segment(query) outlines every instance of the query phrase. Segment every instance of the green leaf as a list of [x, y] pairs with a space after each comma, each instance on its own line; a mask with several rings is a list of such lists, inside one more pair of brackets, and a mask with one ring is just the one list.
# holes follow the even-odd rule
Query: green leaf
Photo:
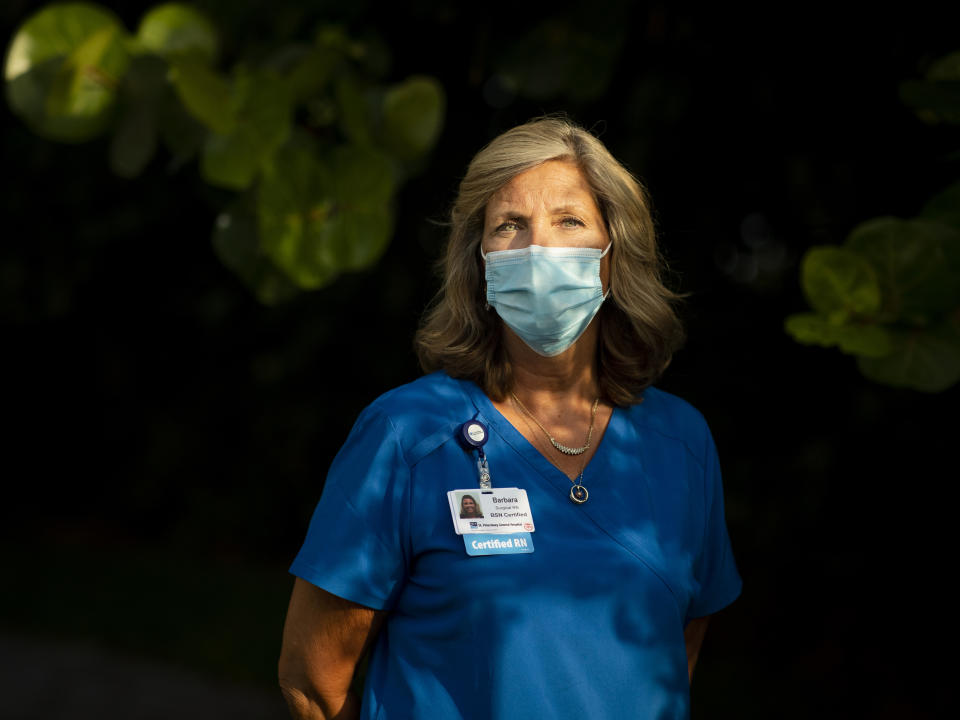
[[261, 248], [256, 217], [246, 198], [242, 198], [217, 217], [212, 240], [214, 249], [220, 260], [238, 276], [256, 295], [264, 305], [274, 306], [291, 298], [300, 291], [270, 260]]
[[343, 72], [336, 78], [334, 90], [339, 112], [340, 123], [340, 129], [351, 142], [358, 145], [366, 145], [370, 144], [372, 114], [371, 108], [365, 98], [358, 79], [350, 73]]
[[928, 392], [939, 392], [947, 389], [960, 380], [960, 333], [954, 323], [946, 322], [930, 330], [897, 333], [893, 352], [885, 358], [860, 358], [857, 363], [862, 373], [871, 380], [885, 385], [908, 388]]
[[157, 147], [159, 106], [167, 88], [166, 80], [167, 66], [161, 59], [151, 55], [135, 56], [120, 88], [119, 116], [110, 148], [110, 167], [120, 177], [132, 178], [140, 174], [153, 156]]
[[187, 111], [175, 92], [168, 86], [160, 101], [158, 112], [158, 121], [161, 138], [171, 155], [170, 170], [176, 170], [195, 156], [201, 148], [208, 133], [207, 128]]
[[876, 268], [884, 301], [884, 310], [892, 316], [909, 323], [924, 322], [956, 308], [960, 303], [960, 232], [943, 224], [922, 220], [901, 220], [890, 217], [882, 217], [862, 223], [852, 231], [844, 246], [867, 259]]
[[811, 248], [803, 259], [801, 269], [802, 287], [810, 305], [821, 314], [830, 315], [841, 322], [852, 315], [867, 316], [874, 314], [880, 309], [880, 289], [875, 272], [868, 262], [856, 254], [843, 248], [822, 246]]
[[445, 98], [442, 86], [432, 77], [414, 76], [388, 90], [383, 101], [383, 143], [385, 148], [401, 160], [412, 160], [428, 152], [436, 142], [443, 125]]
[[194, 58], [184, 57], [171, 60], [169, 78], [188, 112], [213, 131], [225, 134], [231, 132], [236, 121], [230, 83], [219, 74]]
[[142, 48], [166, 58], [191, 57], [205, 64], [212, 65], [216, 62], [219, 50], [219, 42], [216, 30], [208, 18], [195, 8], [179, 3], [167, 3], [153, 8], [142, 18], [136, 36], [137, 40]]
[[323, 25], [318, 28], [315, 34], [315, 43], [318, 48], [333, 50], [342, 56], [355, 60], [359, 60], [366, 54], [363, 44], [352, 40], [341, 25]]
[[337, 274], [336, 265], [325, 251], [320, 230], [332, 209], [332, 200], [323, 193], [321, 177], [322, 173], [313, 143], [298, 135], [277, 153], [266, 166], [258, 187], [257, 210], [262, 247], [269, 257], [300, 287], [306, 289], [318, 288], [330, 282]]
[[900, 84], [900, 98], [902, 102], [914, 109], [922, 121], [929, 123], [943, 122], [950, 124], [960, 124], [960, 81], [930, 81], [908, 80]]
[[369, 148], [353, 146], [338, 146], [326, 157], [321, 174], [323, 190], [333, 199], [333, 210], [324, 229], [324, 244], [326, 253], [340, 270], [360, 270], [375, 263], [387, 247], [392, 230], [392, 214], [388, 206], [394, 190], [394, 177], [392, 165], [386, 157]]
[[8, 100], [13, 110], [37, 133], [47, 138], [68, 142], [80, 142], [91, 138], [103, 131], [109, 122], [116, 97], [116, 91], [129, 62], [125, 31], [114, 15], [105, 9], [87, 3], [66, 3], [47, 7], [27, 19], [15, 34], [6, 58], [5, 73]]
[[317, 48], [306, 45], [288, 45], [283, 47], [268, 60], [265, 66], [283, 76], [289, 88], [294, 104], [299, 105], [312, 100], [324, 90], [341, 60], [340, 54], [328, 48]]
[[799, 343], [809, 345], [818, 345], [827, 347], [836, 345], [835, 332], [836, 326], [830, 323], [821, 315], [814, 313], [801, 313], [791, 315], [786, 318], [784, 329], [789, 334]]
[[884, 327], [873, 324], [852, 325], [848, 324], [838, 325], [820, 315], [812, 313], [790, 315], [785, 322], [785, 330], [798, 342], [809, 345], [818, 345], [826, 347], [837, 346], [847, 354], [869, 357], [884, 357], [894, 349], [889, 331]]
[[325, 191], [346, 209], [383, 207], [392, 196], [395, 184], [392, 166], [387, 158], [371, 148], [344, 145], [335, 147], [327, 154], [323, 169], [323, 186]]
[[960, 51], [949, 54], [939, 59], [930, 66], [926, 74], [928, 80], [935, 81], [960, 81]]
[[936, 195], [927, 202], [920, 213], [920, 219], [924, 219], [939, 222], [953, 227], [960, 231], [960, 182], [948, 187]]
[[259, 187], [258, 209], [263, 247], [274, 261], [303, 289], [318, 288], [330, 282], [343, 270], [356, 270], [368, 266], [377, 260], [388, 244], [392, 228], [392, 217], [388, 204], [394, 186], [390, 161], [370, 150], [353, 147], [339, 147], [321, 157], [309, 142], [299, 136], [284, 147], [265, 168]]
[[270, 71], [261, 71], [255, 74], [239, 73], [235, 80], [233, 98], [235, 124], [227, 133], [214, 132], [207, 137], [201, 156], [201, 172], [205, 180], [214, 185], [231, 189], [244, 189], [250, 187], [264, 163], [288, 138], [291, 126], [292, 105], [289, 88], [278, 75]]

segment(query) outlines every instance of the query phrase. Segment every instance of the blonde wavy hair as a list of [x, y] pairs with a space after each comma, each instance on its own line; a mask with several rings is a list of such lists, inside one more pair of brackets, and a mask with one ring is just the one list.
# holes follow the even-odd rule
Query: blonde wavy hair
[[502, 400], [513, 386], [513, 373], [502, 344], [503, 320], [486, 304], [483, 262], [479, 253], [486, 205], [492, 196], [516, 176], [549, 160], [564, 160], [575, 164], [586, 178], [605, 221], [611, 241], [610, 294], [599, 312], [598, 366], [600, 390], [604, 399], [620, 407], [641, 401], [641, 391], [658, 379], [683, 341], [683, 329], [673, 307], [679, 297], [662, 283], [663, 263], [658, 253], [648, 197], [642, 185], [616, 160], [596, 137], [564, 117], [540, 117], [503, 133], [478, 152], [469, 165], [451, 211], [449, 240], [440, 263], [443, 284], [424, 316], [414, 342], [423, 371], [445, 370], [451, 377], [473, 380], [494, 400]]

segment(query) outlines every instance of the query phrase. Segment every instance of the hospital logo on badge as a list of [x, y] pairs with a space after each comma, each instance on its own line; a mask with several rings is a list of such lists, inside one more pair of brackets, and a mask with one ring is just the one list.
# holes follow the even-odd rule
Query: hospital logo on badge
[[478, 527], [478, 523], [475, 521], [470, 521], [470, 523], [469, 523], [471, 528], [476, 528]]
[[532, 531], [533, 529], [533, 524], [528, 522], [524, 523], [523, 527], [525, 531]]

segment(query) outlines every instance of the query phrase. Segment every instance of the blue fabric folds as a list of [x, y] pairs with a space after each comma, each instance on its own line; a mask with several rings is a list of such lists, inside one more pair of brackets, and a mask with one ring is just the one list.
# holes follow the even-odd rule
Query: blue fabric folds
[[[616, 409], [583, 478], [591, 499], [581, 507], [568, 500], [570, 481], [515, 430], [475, 385], [435, 373], [383, 395], [363, 412], [333, 464], [302, 548], [290, 571], [334, 594], [390, 613], [373, 649], [364, 696], [362, 718], [428, 718], [493, 720], [553, 718], [687, 718], [690, 710], [683, 628], [690, 619], [720, 610], [736, 598], [741, 587], [724, 520], [722, 484], [713, 441], [701, 415], [684, 401], [651, 387], [640, 405]], [[469, 557], [453, 528], [446, 491], [477, 486], [476, 458], [454, 440], [458, 426], [475, 417], [491, 430], [486, 450], [494, 486], [526, 489], [536, 525], [533, 553]]]

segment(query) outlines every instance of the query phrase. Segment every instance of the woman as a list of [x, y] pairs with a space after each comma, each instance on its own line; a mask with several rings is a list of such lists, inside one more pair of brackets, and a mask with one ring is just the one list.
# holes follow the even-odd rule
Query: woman
[[461, 498], [459, 517], [462, 518], [482, 518], [484, 517], [472, 495], [466, 494]]
[[[663, 286], [647, 199], [640, 185], [591, 134], [562, 119], [544, 118], [513, 128], [481, 150], [469, 166], [454, 207], [441, 291], [416, 337], [425, 377], [382, 396], [363, 412], [333, 464], [302, 549], [290, 570], [298, 576], [288, 611], [280, 665], [281, 684], [294, 716], [301, 718], [680, 718], [688, 716], [690, 678], [709, 615], [733, 601], [741, 589], [724, 522], [722, 490], [714, 445], [701, 415], [682, 400], [650, 387], [667, 365], [683, 334], [670, 305], [676, 297]], [[482, 522], [456, 519], [452, 491], [472, 489], [498, 510]], [[373, 646], [362, 702], [348, 691], [356, 663]], [[485, 470], [493, 487], [482, 491]], [[491, 527], [502, 534], [472, 534]]]

